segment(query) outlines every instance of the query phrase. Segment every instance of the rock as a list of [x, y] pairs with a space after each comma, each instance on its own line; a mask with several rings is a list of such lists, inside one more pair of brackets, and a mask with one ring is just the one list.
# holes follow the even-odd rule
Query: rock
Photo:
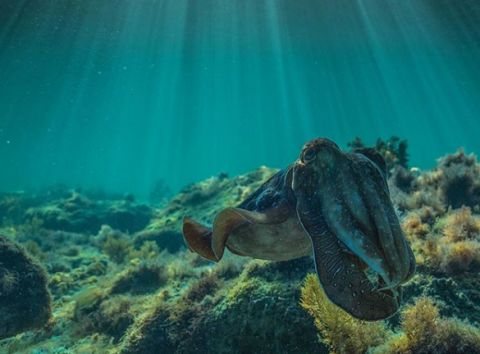
[[0, 235], [0, 339], [10, 337], [28, 330], [39, 328], [47, 324], [51, 316], [51, 297], [47, 287], [47, 277], [45, 272], [42, 267], [31, 258], [26, 253], [22, 248]]
[[41, 227], [51, 230], [60, 230], [72, 232], [86, 232], [96, 234], [103, 225], [108, 225], [115, 229], [127, 232], [136, 232], [143, 229], [150, 221], [152, 214], [152, 209], [145, 205], [137, 204], [133, 201], [129, 199], [111, 200], [92, 200], [74, 191], [68, 198], [51, 201], [47, 204], [27, 209], [26, 216], [27, 221], [32, 220], [41, 220]]
[[279, 353], [318, 352], [319, 346], [313, 322], [298, 304], [299, 292], [304, 275], [313, 269], [311, 258], [307, 257], [298, 260], [283, 262], [250, 261], [239, 276], [229, 281], [223, 281], [214, 274], [207, 275], [191, 285], [180, 298], [173, 302], [161, 299], [147, 315], [139, 319], [130, 329], [123, 342], [120, 352], [124, 354], [143, 354], [155, 352], [164, 352], [180, 354], [197, 353]]

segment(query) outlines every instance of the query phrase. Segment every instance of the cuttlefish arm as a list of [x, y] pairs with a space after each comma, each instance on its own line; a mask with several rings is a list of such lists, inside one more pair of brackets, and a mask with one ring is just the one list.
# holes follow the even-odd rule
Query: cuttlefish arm
[[371, 321], [383, 319], [395, 314], [398, 309], [400, 301], [400, 294], [394, 290], [378, 291], [369, 280], [357, 260], [334, 234], [330, 231], [322, 217], [317, 210], [312, 209], [308, 203], [300, 201], [297, 208], [299, 220], [312, 241], [313, 250], [316, 269], [320, 282], [328, 298], [334, 303], [348, 312], [354, 317]]

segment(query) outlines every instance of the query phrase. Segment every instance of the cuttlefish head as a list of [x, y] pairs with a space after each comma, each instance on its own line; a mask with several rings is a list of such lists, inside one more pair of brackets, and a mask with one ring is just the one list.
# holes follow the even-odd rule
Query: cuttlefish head
[[413, 253], [404, 236], [391, 201], [386, 179], [387, 174], [384, 159], [372, 149], [363, 149], [348, 153], [344, 152], [333, 142], [327, 139], [316, 139], [305, 144], [300, 155], [293, 168], [292, 188], [297, 200], [297, 212], [299, 220], [312, 241], [317, 271], [321, 283], [330, 300], [357, 318], [368, 320], [376, 320], [386, 318], [392, 315], [398, 310], [401, 299], [401, 285], [413, 275], [415, 268]]

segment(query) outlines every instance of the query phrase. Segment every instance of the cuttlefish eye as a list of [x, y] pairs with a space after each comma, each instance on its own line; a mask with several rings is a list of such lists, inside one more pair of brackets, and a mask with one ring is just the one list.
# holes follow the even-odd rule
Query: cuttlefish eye
[[311, 161], [315, 160], [317, 153], [317, 151], [313, 148], [308, 148], [303, 154], [302, 158], [302, 162], [307, 163], [311, 162]]

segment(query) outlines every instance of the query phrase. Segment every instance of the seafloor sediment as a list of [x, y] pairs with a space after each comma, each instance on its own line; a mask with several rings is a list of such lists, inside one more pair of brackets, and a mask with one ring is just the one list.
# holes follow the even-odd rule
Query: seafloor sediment
[[[434, 169], [427, 171], [409, 168], [405, 147], [397, 141], [376, 144], [390, 168], [389, 187], [407, 237], [413, 247], [418, 266], [416, 276], [405, 286], [403, 307], [400, 313], [387, 321], [368, 323], [354, 320], [324, 299], [314, 277], [304, 278], [315, 270], [311, 257], [285, 262], [258, 261], [229, 254], [218, 264], [208, 262], [185, 249], [180, 229], [183, 216], [188, 215], [208, 224], [221, 208], [238, 204], [276, 170], [264, 167], [232, 179], [223, 174], [190, 186], [161, 205], [148, 205], [137, 202], [131, 196], [117, 197], [58, 188], [35, 193], [6, 193], [0, 196], [0, 232], [4, 253], [16, 261], [16, 269], [0, 258], [0, 314], [9, 314], [11, 320], [8, 330], [0, 318], [0, 353], [259, 353], [349, 353], [370, 351], [376, 353], [480, 353], [480, 167], [475, 156], [459, 151], [441, 158]], [[24, 302], [29, 304], [30, 311], [21, 311]], [[352, 147], [362, 144], [357, 140]]]

